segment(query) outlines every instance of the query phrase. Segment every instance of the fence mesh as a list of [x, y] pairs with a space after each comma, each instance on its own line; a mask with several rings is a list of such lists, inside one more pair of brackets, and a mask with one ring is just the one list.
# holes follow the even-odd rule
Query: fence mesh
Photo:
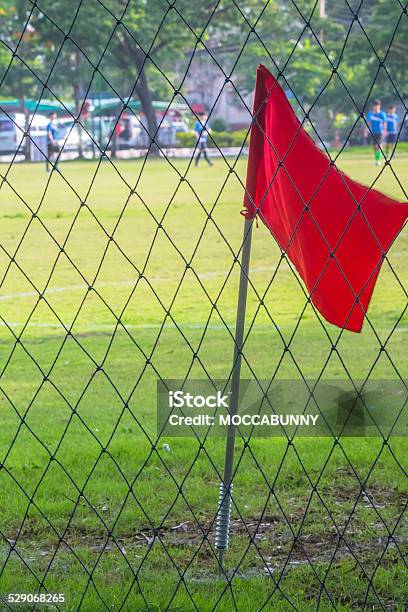
[[[15, 146], [1, 165], [2, 226], [1, 253], [1, 486], [1, 592], [36, 593], [43, 599], [26, 600], [34, 609], [46, 604], [46, 596], [65, 592], [67, 601], [49, 600], [56, 609], [241, 609], [404, 609], [407, 597], [407, 470], [403, 439], [383, 434], [371, 439], [337, 437], [308, 440], [297, 437], [261, 439], [237, 431], [230, 546], [219, 578], [214, 540], [219, 488], [223, 478], [225, 441], [192, 432], [190, 439], [171, 439], [155, 434], [156, 381], [170, 378], [216, 380], [232, 377], [235, 315], [242, 244], [241, 206], [252, 112], [250, 92], [259, 58], [276, 74], [304, 126], [336, 164], [350, 172], [361, 164], [362, 180], [407, 200], [402, 177], [406, 161], [403, 150], [391, 158], [382, 144], [383, 165], [374, 171], [362, 152], [350, 161], [348, 145], [367, 128], [367, 104], [382, 91], [400, 108], [399, 139], [404, 133], [407, 94], [401, 88], [406, 68], [399, 63], [407, 41], [407, 4], [403, 2], [224, 2], [190, 3], [180, 0], [145, 3], [128, 0], [64, 3], [28, 0], [18, 3], [2, 2], [1, 86], [7, 92], [17, 92], [23, 123], [6, 99], [0, 105], [1, 116], [15, 125]], [[368, 313], [361, 338], [326, 324], [317, 313], [294, 269], [265, 228], [254, 229], [245, 335], [242, 351], [243, 376], [259, 382], [280, 379], [319, 380], [327, 376], [347, 380], [393, 379], [406, 394], [406, 239], [403, 235], [385, 260], [376, 303]], [[226, 146], [221, 132], [211, 132], [210, 167], [194, 167], [199, 145], [183, 147], [183, 157], [166, 133], [176, 103], [209, 126], [224, 100], [245, 118], [239, 146]], [[36, 133], [36, 120], [47, 104], [70, 118], [59, 150], [46, 149]], [[327, 101], [350, 109], [351, 122], [339, 128], [337, 148], [330, 147], [322, 111]], [[190, 94], [192, 76], [198, 72], [204, 94], [211, 94], [204, 121]], [[138, 132], [143, 149], [122, 148], [120, 126], [125, 115]], [[116, 99], [104, 137], [100, 120], [88, 119], [88, 101], [92, 97], [95, 117], [108, 99]], [[369, 57], [369, 81], [362, 91], [350, 76], [351, 65], [358, 74], [361, 57]], [[167, 99], [156, 120], [148, 84]], [[70, 69], [75, 101], [69, 105], [63, 78]], [[41, 164], [19, 163], [22, 158], [48, 160], [48, 174]], [[34, 92], [30, 113], [26, 112], [24, 87]], [[73, 141], [84, 160], [68, 162]], [[3, 594], [4, 610], [15, 605]], [[390, 15], [393, 27], [385, 27], [384, 16]]]

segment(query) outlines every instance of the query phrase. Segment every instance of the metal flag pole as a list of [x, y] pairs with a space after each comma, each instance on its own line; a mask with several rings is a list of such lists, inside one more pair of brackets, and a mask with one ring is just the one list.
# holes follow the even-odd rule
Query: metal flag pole
[[[231, 375], [231, 397], [229, 411], [231, 417], [237, 413], [239, 396], [242, 350], [244, 333], [250, 257], [251, 249], [253, 219], [245, 219], [241, 260], [241, 265], [237, 309], [233, 363]], [[235, 432], [236, 426], [230, 421], [228, 428], [224, 465], [224, 478], [220, 485], [216, 526], [215, 547], [218, 552], [218, 574], [223, 575], [223, 561], [224, 551], [228, 550], [232, 499], [232, 487], [233, 465], [235, 442]]]

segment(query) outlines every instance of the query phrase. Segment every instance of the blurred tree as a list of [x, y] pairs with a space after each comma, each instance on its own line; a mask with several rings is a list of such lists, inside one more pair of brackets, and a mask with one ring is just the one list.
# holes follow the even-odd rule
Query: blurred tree
[[22, 102], [28, 97], [36, 96], [40, 89], [40, 83], [34, 73], [41, 69], [41, 62], [33, 48], [32, 41], [34, 34], [27, 10], [27, 3], [23, 0], [0, 0], [0, 80], [2, 96], [17, 98]]
[[[135, 91], [141, 102], [147, 120], [150, 136], [156, 131], [156, 119], [152, 104], [152, 84], [161, 95], [174, 93], [178, 86], [172, 79], [177, 61], [184, 58], [186, 53], [199, 46], [216, 30], [220, 45], [228, 39], [230, 30], [243, 33], [246, 26], [235, 6], [230, 0], [178, 0], [172, 3], [165, 0], [151, 0], [147, 1], [129, 0], [105, 0], [104, 5], [120, 22], [110, 43], [109, 54], [114, 56], [116, 65], [122, 74], [131, 75]], [[247, 0], [246, 5], [247, 10], [252, 10], [254, 6], [262, 5], [261, 0]]]
[[[408, 52], [408, 19], [400, 2], [391, 3], [387, 0], [373, 0], [369, 3], [364, 3], [357, 12], [358, 4], [325, 1], [323, 11], [315, 1], [299, 0], [288, 2], [281, 0], [271, 0], [259, 20], [253, 23], [249, 18], [249, 26], [255, 26], [236, 68], [237, 82], [244, 92], [252, 90], [254, 86], [255, 66], [259, 63], [264, 63], [276, 73], [282, 72], [285, 78], [282, 82], [285, 89], [289, 87], [302, 104], [308, 108], [324, 90], [324, 94], [319, 100], [319, 106], [341, 110], [355, 109], [353, 99], [361, 109], [369, 97], [377, 96], [396, 99], [398, 95], [387, 73], [392, 79], [400, 95], [407, 91], [408, 79], [406, 56]], [[236, 35], [235, 40], [238, 52], [242, 46], [242, 40]], [[378, 69], [382, 60], [385, 67]], [[232, 32], [230, 43], [235, 39]], [[333, 73], [333, 67], [339, 70]]]
[[[10, 98], [17, 98], [21, 113], [25, 114], [25, 132], [29, 127], [30, 115], [25, 102], [28, 97], [37, 97], [41, 88], [41, 83], [36, 77], [36, 72], [41, 69], [41, 60], [33, 49], [32, 40], [35, 34], [30, 22], [30, 16], [27, 10], [27, 3], [23, 0], [12, 1], [8, 0], [0, 0], [0, 83], [2, 95]], [[23, 133], [19, 136], [22, 138], [26, 159], [30, 159], [31, 144], [29, 138], [23, 137]]]
[[[0, 0], [14, 15], [2, 24], [2, 32], [7, 39], [14, 30], [18, 36], [23, 30], [27, 12], [32, 10], [29, 26], [31, 34], [28, 43], [32, 60], [39, 62], [36, 66], [39, 87], [43, 82], [65, 95], [70, 90], [78, 109], [87, 87], [92, 85], [95, 66], [105, 83], [104, 90], [111, 87], [124, 98], [135, 95], [140, 99], [149, 134], [153, 138], [157, 128], [156, 116], [153, 107], [153, 94], [160, 98], [173, 95], [176, 88], [168, 79], [173, 76], [176, 62], [199, 43], [198, 39], [205, 41], [216, 27], [220, 45], [228, 37], [231, 29], [237, 34], [247, 27], [233, 3], [227, 0], [198, 0], [193, 3], [189, 0], [179, 0], [175, 4], [164, 0], [76, 0], [70, 3], [68, 11], [66, 0], [38, 0], [35, 6], [28, 0], [18, 0], [20, 11], [16, 10], [16, 0]], [[261, 0], [247, 0], [246, 12], [262, 5]], [[21, 86], [26, 87], [13, 66], [13, 75]], [[205, 27], [212, 16], [216, 22], [215, 26]]]
[[[355, 69], [356, 75], [353, 84], [357, 91], [366, 96], [371, 93], [370, 98], [379, 97], [386, 101], [405, 97], [408, 92], [408, 66], [407, 62], [408, 48], [408, 14], [403, 12], [404, 3], [394, 2], [387, 0], [372, 0], [359, 14], [359, 21], [353, 25], [353, 35], [350, 39], [347, 59], [350, 66]], [[367, 91], [372, 87], [372, 92]]]

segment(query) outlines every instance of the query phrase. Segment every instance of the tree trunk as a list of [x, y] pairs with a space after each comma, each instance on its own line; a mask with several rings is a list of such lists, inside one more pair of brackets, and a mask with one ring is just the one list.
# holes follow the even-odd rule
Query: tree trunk
[[27, 161], [31, 161], [31, 141], [29, 135], [30, 120], [30, 116], [28, 111], [25, 107], [24, 109], [25, 123], [25, 131], [27, 135], [25, 138], [25, 146], [24, 150], [25, 154], [25, 160]]
[[[146, 76], [145, 69], [142, 65], [143, 64], [138, 62], [139, 78], [136, 87], [136, 92], [140, 100], [141, 106], [146, 118], [150, 149], [151, 153], [158, 156], [159, 150], [157, 144], [158, 140], [157, 125], [155, 111], [153, 107], [153, 103]], [[154, 137], [155, 142], [151, 142]]]
[[[74, 98], [75, 104], [75, 115], [79, 120], [81, 119], [80, 115], [81, 109], [82, 104], [80, 98], [80, 85], [74, 76], [73, 91]], [[78, 136], [78, 158], [83, 159], [82, 134], [81, 126], [80, 126], [79, 121], [74, 128], [77, 132]]]
[[117, 152], [119, 148], [118, 127], [120, 119], [122, 113], [122, 109], [120, 106], [117, 112], [116, 111], [115, 118], [113, 124], [113, 131], [111, 139], [111, 158], [115, 160], [117, 156]]
[[[28, 109], [26, 107], [25, 98], [23, 94], [20, 99], [21, 99], [20, 105], [21, 107], [21, 111], [24, 115], [24, 128], [26, 135], [23, 142], [23, 150], [25, 158], [25, 161], [31, 161], [31, 144], [29, 136], [30, 117]], [[18, 136], [19, 138], [19, 133]]]
[[[153, 107], [153, 103], [146, 74], [145, 65], [145, 53], [140, 49], [130, 49], [127, 43], [122, 37], [118, 39], [119, 44], [116, 50], [117, 60], [119, 67], [123, 70], [128, 70], [129, 64], [137, 66], [138, 78], [135, 88], [136, 93], [140, 101], [142, 110], [146, 118], [147, 126], [146, 125], [150, 148], [150, 152], [155, 155], [158, 155], [159, 151], [157, 144], [158, 140], [156, 115]], [[151, 142], [154, 138], [155, 142]]]
[[81, 116], [82, 102], [80, 98], [82, 93], [81, 90], [82, 89], [80, 81], [80, 56], [77, 50], [74, 55], [73, 76], [73, 91], [75, 106], [75, 114], [78, 121], [73, 129], [76, 129], [78, 137], [78, 158], [83, 159], [82, 131], [79, 121], [81, 120]]

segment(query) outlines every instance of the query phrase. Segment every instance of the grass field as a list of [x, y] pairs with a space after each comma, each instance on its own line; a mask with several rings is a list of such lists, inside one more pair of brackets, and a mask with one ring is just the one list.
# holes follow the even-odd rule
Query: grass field
[[[216, 578], [213, 525], [224, 452], [224, 440], [209, 439], [202, 448], [196, 439], [156, 439], [156, 378], [224, 378], [230, 373], [239, 267], [233, 262], [242, 241], [241, 203], [245, 161], [239, 161], [232, 173], [220, 158], [213, 167], [188, 168], [188, 160], [164, 161], [118, 161], [116, 171], [108, 161], [61, 164], [61, 174], [46, 175], [42, 165], [17, 164], [1, 166], [0, 214], [1, 218], [0, 288], [0, 463], [1, 506], [0, 593], [47, 591], [67, 594], [63, 610], [148, 610], [260, 610], [284, 610], [375, 609], [404, 610], [408, 597], [408, 569], [402, 557], [408, 550], [407, 498], [407, 438], [392, 438], [387, 446], [380, 438], [345, 438], [335, 445], [332, 439], [299, 439], [291, 446], [283, 439], [255, 439], [248, 446], [238, 439], [231, 546], [226, 559], [232, 582]], [[254, 231], [247, 324], [251, 329], [245, 345], [243, 376], [263, 379], [311, 377], [396, 379], [408, 373], [407, 339], [408, 233], [403, 230], [381, 272], [364, 329], [359, 336], [318, 321], [299, 284], [263, 225]], [[370, 155], [344, 153], [338, 165], [355, 179], [371, 185], [378, 173]], [[405, 196], [390, 168], [383, 169], [374, 186], [400, 199]], [[407, 191], [408, 154], [402, 153], [391, 166]], [[263, 296], [278, 265], [274, 283]]]

